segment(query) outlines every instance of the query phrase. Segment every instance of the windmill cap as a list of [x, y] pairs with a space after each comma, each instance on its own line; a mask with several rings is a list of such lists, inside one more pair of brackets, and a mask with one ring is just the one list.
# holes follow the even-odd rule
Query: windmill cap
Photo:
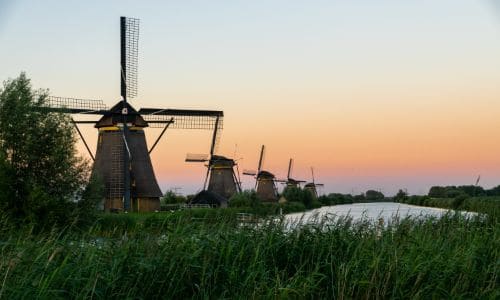
[[275, 178], [275, 175], [270, 172], [266, 171], [260, 171], [257, 176], [258, 177], [271, 178]]
[[123, 118], [125, 114], [126, 123], [132, 123], [133, 126], [140, 127], [146, 127], [149, 125], [136, 110], [128, 103], [122, 100], [120, 101], [111, 108], [104, 115], [95, 125], [96, 128], [104, 127], [115, 126], [120, 123], [123, 123]]
[[213, 155], [210, 160], [212, 164], [228, 166], [231, 166], [235, 165], [235, 161], [233, 159], [218, 155]]

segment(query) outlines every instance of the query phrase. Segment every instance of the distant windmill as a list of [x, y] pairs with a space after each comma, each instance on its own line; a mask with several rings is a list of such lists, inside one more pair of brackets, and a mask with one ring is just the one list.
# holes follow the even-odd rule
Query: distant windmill
[[279, 181], [286, 184], [286, 187], [300, 187], [300, 184], [306, 182], [302, 180], [297, 180], [292, 178], [291, 176], [292, 174], [294, 162], [293, 158], [290, 158], [288, 168], [287, 176], [286, 180], [281, 180]]
[[317, 198], [318, 196], [317, 186], [318, 187], [323, 187], [324, 185], [325, 184], [320, 184], [315, 182], [314, 171], [313, 167], [311, 167], [312, 181], [313, 182], [307, 183], [305, 184], [304, 189], [310, 191], [314, 198]]
[[[222, 130], [223, 111], [190, 110], [155, 108], [143, 108], [137, 111], [128, 102], [129, 98], [137, 96], [137, 76], [139, 19], [120, 17], [120, 47], [121, 51], [120, 62], [121, 93], [122, 99], [109, 110], [101, 100], [87, 100], [70, 98], [48, 97], [46, 104], [48, 111], [72, 114], [99, 115], [103, 116], [97, 121], [73, 121], [74, 125], [94, 162], [92, 174], [102, 179], [105, 187], [105, 200], [103, 205], [104, 211], [151, 211], [158, 210], [160, 206], [159, 199], [162, 195], [153, 171], [150, 154], [168, 128], [179, 129], [189, 129]], [[80, 131], [77, 124], [94, 124], [99, 133], [96, 153], [94, 157]], [[143, 128], [151, 126], [163, 127], [163, 130], [149, 151], [147, 145]]]
[[214, 154], [217, 145], [218, 137], [218, 130], [215, 129], [213, 134], [211, 147], [209, 155], [203, 154], [188, 154], [185, 160], [187, 162], [207, 162], [207, 171], [204, 183], [203, 190], [213, 193], [228, 199], [236, 193], [241, 192], [240, 181], [237, 174], [233, 168], [237, 166], [235, 160], [230, 158]]
[[257, 196], [263, 201], [273, 202], [278, 200], [278, 194], [275, 182], [276, 182], [275, 175], [268, 171], [262, 170], [265, 154], [265, 147], [266, 146], [262, 145], [259, 159], [257, 171], [251, 170], [244, 170], [243, 173], [244, 175], [255, 176], [256, 180], [255, 188]]

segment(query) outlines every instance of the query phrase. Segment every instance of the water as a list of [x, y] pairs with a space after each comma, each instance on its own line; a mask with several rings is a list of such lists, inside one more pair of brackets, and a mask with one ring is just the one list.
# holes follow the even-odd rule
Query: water
[[[306, 212], [287, 214], [284, 219], [290, 224], [303, 223], [312, 223], [320, 221], [326, 218], [331, 219], [341, 217], [351, 217], [354, 221], [367, 220], [382, 222], [386, 224], [395, 217], [404, 218], [408, 216], [415, 217], [439, 217], [448, 212], [450, 210], [438, 208], [416, 206], [390, 202], [379, 202], [377, 203], [362, 203], [328, 206], [323, 207]], [[473, 215], [473, 213], [467, 212], [462, 212], [467, 215]]]

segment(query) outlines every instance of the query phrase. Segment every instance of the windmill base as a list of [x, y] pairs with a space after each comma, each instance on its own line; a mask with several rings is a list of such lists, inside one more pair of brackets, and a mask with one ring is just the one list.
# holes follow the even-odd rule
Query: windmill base
[[[131, 204], [131, 208], [133, 212], [152, 212], [160, 210], [160, 199], [156, 197], [152, 197], [150, 198], [135, 198], [131, 199], [132, 203]], [[124, 210], [123, 202], [123, 198], [107, 198], [104, 203], [104, 212], [120, 212]]]

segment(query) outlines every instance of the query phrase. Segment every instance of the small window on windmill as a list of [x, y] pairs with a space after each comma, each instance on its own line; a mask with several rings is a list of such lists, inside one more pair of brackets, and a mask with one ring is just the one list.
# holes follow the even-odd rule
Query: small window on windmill
[[128, 109], [129, 108], [125, 107], [122, 109], [122, 114], [125, 115], [129, 114], [128, 113]]

